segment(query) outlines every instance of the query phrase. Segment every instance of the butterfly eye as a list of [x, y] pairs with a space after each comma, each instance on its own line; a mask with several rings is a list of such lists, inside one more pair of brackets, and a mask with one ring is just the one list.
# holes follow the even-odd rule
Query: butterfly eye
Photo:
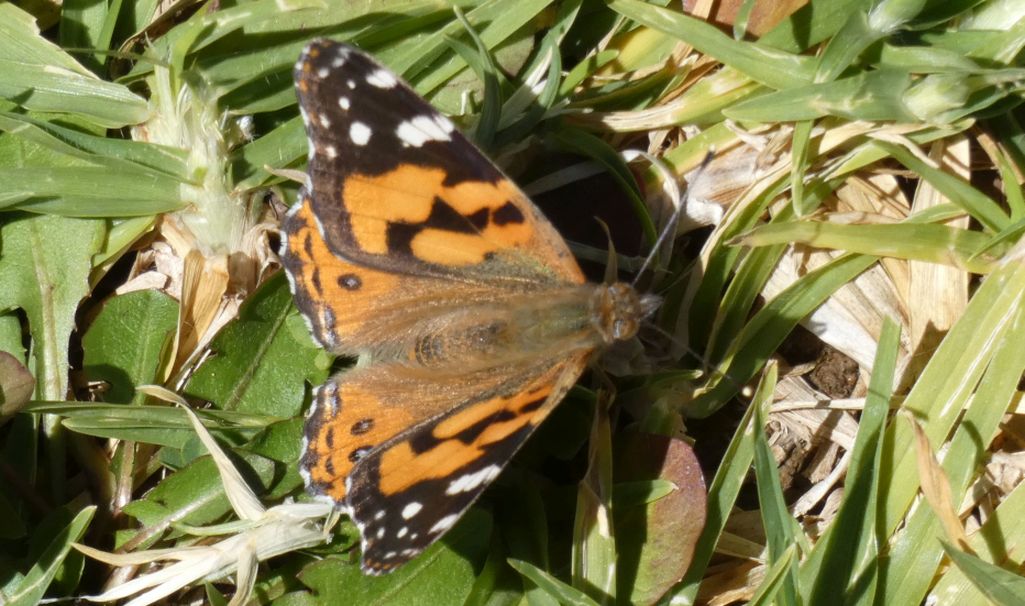
[[613, 335], [618, 340], [624, 339], [636, 333], [636, 327], [634, 322], [622, 319], [614, 321]]

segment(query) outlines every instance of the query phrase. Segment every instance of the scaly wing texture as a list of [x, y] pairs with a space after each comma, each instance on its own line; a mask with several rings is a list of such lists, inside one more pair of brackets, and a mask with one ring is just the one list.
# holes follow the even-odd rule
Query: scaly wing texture
[[321, 235], [310, 197], [304, 194], [300, 201], [289, 213], [283, 224], [281, 260], [288, 276], [297, 307], [307, 320], [313, 335], [324, 348], [339, 354], [355, 355], [365, 350], [383, 347], [384, 343], [403, 339], [427, 309], [437, 314], [486, 297], [492, 290], [483, 285], [392, 273], [352, 262], [333, 253]]
[[310, 203], [328, 250], [352, 262], [387, 272], [449, 278], [529, 289], [554, 283], [583, 283], [584, 277], [561, 237], [523, 193], [439, 113], [389, 71], [355, 47], [319, 39], [307, 46], [296, 67], [295, 76], [299, 100], [310, 142]]
[[374, 574], [386, 572], [416, 556], [448, 530], [485, 489], [580, 376], [590, 352], [583, 349], [556, 360], [540, 360], [522, 366], [497, 368], [465, 377], [466, 383], [456, 387], [443, 376], [399, 365], [383, 365], [341, 373], [320, 389], [310, 414], [301, 469], [312, 492], [344, 504], [363, 536], [363, 570]]

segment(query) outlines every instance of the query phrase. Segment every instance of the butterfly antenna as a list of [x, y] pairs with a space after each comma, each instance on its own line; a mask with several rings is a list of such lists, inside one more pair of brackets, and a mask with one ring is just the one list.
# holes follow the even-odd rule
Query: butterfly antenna
[[[662, 176], [671, 199], [674, 204], [674, 211], [653, 245], [650, 252], [637, 272], [631, 286], [636, 287], [638, 281], [651, 264], [669, 237], [675, 234], [678, 223], [686, 207], [689, 196], [690, 185], [681, 197], [673, 175], [661, 160], [647, 154], [640, 154], [647, 157]], [[697, 182], [714, 156], [714, 150], [709, 150], [703, 159], [696, 172], [692, 184]]]

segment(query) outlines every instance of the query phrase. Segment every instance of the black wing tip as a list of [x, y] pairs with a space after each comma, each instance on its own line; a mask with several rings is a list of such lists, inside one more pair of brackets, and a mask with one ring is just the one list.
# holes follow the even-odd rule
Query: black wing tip
[[337, 41], [329, 38], [316, 38], [307, 43], [304, 47], [294, 67], [293, 74], [296, 83], [310, 79], [310, 75], [317, 69], [328, 66], [333, 62], [340, 59], [333, 67], [338, 67], [347, 59], [354, 57], [367, 62], [374, 66], [378, 66], [377, 62], [365, 51], [350, 43]]

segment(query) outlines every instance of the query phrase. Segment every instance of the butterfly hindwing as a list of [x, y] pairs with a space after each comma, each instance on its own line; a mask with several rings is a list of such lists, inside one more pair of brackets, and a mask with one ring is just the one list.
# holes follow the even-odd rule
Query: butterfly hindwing
[[349, 514], [361, 530], [364, 571], [376, 574], [387, 572], [416, 556], [446, 532], [499, 474], [511, 458], [578, 378], [587, 360], [582, 353], [542, 369], [535, 366], [525, 370], [524, 375], [511, 377], [503, 389], [454, 406], [450, 410], [414, 425], [366, 453], [350, 471], [346, 499]]
[[451, 121], [435, 110], [402, 81], [363, 52], [348, 45], [320, 39], [308, 45], [296, 67], [296, 86], [310, 142], [309, 172], [312, 207], [330, 251], [354, 262], [392, 272], [520, 285], [562, 282], [583, 283], [584, 278], [565, 244], [528, 198], [455, 128]]

